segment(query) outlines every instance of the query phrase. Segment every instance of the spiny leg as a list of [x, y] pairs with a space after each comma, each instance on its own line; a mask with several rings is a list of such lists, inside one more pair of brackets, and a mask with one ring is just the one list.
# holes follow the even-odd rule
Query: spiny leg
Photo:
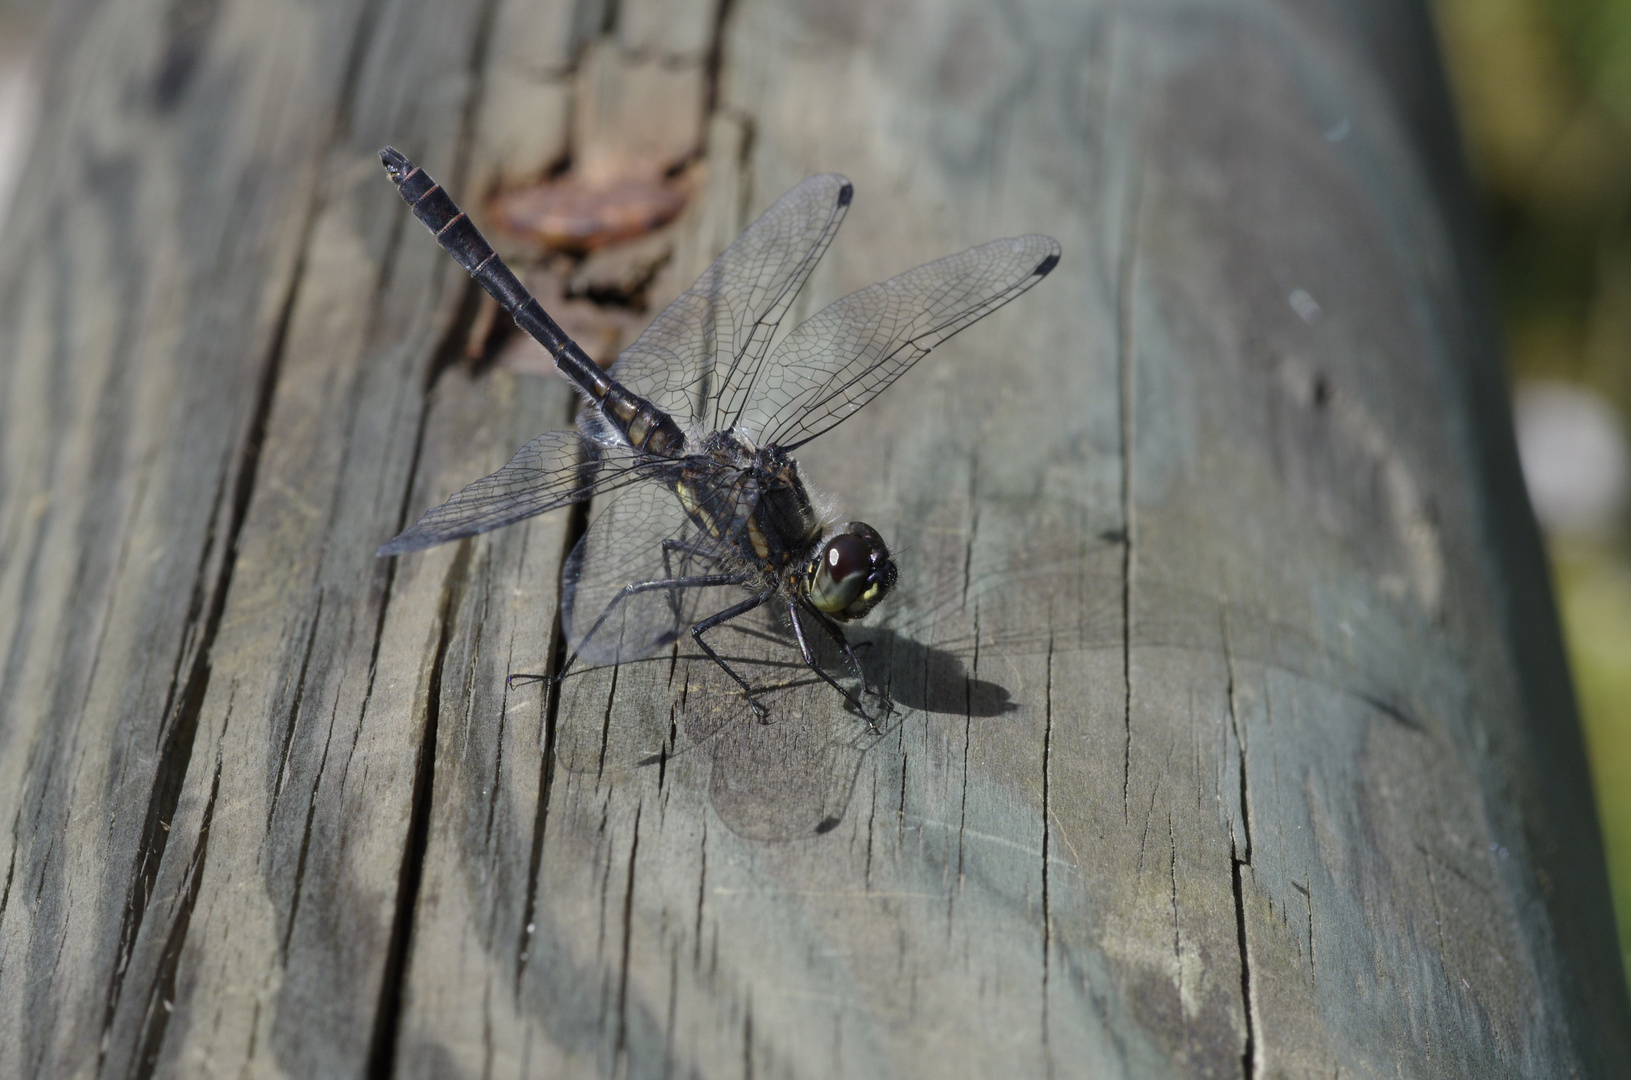
[[[871, 725], [871, 720], [861, 702], [830, 675], [818, 664], [808, 643], [798, 615], [799, 604], [795, 601], [789, 601], [788, 610], [797, 643], [805, 664], [821, 678], [840, 693]], [[840, 639], [848, 652], [847, 643]], [[865, 687], [864, 675], [862, 681]]]
[[[635, 595], [657, 589], [675, 590], [680, 589], [740, 585], [744, 584], [750, 579], [744, 574], [708, 574], [631, 583], [623, 588], [612, 600], [580, 641], [580, 645], [589, 642], [608, 620], [620, 603]], [[563, 677], [578, 655], [576, 648], [569, 656], [557, 678]]]
[[[659, 588], [673, 590], [746, 584], [749, 579], [746, 575], [734, 574], [713, 574], [688, 577], [660, 579], [627, 584], [612, 600], [579, 642], [588, 642], [600, 629], [620, 603], [633, 595]], [[558, 682], [563, 679], [578, 657], [578, 650], [574, 649], [568, 655], [560, 670], [553, 677], [553, 681]], [[516, 680], [545, 681], [552, 677], [544, 675], [518, 673], [507, 677], [512, 686]]]
[[749, 703], [761, 720], [768, 716], [768, 710], [756, 699], [752, 688], [745, 679], [732, 669], [702, 637], [706, 631], [749, 612], [769, 601], [775, 594], [775, 590], [771, 589], [715, 614], [690, 627], [692, 636], [705, 653], [742, 687]]
[[806, 609], [816, 617], [818, 624], [843, 651], [853, 671], [862, 683], [864, 692], [877, 697], [887, 712], [893, 712], [893, 705], [881, 690], [874, 690], [870, 685], [855, 653], [854, 648], [843, 633], [841, 629], [831, 617], [807, 604]]
[[[666, 579], [672, 580], [688, 576], [684, 574], [675, 574], [671, 561], [671, 556], [676, 553], [703, 558], [711, 564], [717, 563], [709, 553], [697, 544], [687, 541], [675, 539], [664, 539], [661, 544]], [[676, 625], [680, 620], [679, 596], [676, 589], [670, 588], [668, 597], [672, 615]]]

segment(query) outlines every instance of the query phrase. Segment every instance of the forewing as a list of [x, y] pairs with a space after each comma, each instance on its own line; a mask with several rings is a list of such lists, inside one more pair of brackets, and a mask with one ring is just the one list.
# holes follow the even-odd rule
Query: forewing
[[835, 234], [849, 204], [852, 188], [843, 176], [826, 174], [810, 177], [786, 193], [732, 243], [690, 288], [673, 301], [620, 357], [609, 373], [626, 387], [677, 418], [703, 423], [709, 420], [708, 397], [744, 394], [777, 326]]
[[483, 532], [609, 491], [637, 480], [666, 462], [630, 451], [602, 446], [573, 431], [553, 431], [540, 435], [523, 446], [503, 468], [471, 483], [440, 505], [426, 512], [414, 525], [377, 549], [378, 556], [397, 555]]
[[[621, 493], [596, 516], [563, 567], [562, 617], [568, 644], [580, 662], [593, 666], [643, 660], [679, 638], [701, 616], [744, 598], [740, 586], [676, 587], [627, 592], [629, 585], [731, 572], [727, 548], [696, 523], [667, 484], [649, 483]], [[728, 482], [734, 471], [719, 468], [713, 482], [694, 484], [700, 512], [728, 521], [731, 514]], [[702, 467], [694, 457], [685, 463], [694, 468]]]
[[934, 347], [1027, 290], [1050, 272], [1059, 259], [1060, 246], [1048, 236], [1029, 235], [990, 242], [921, 266], [843, 297], [795, 328], [778, 347], [755, 386], [753, 397], [742, 410], [739, 428], [760, 442], [791, 448], [826, 431], [860, 409]]

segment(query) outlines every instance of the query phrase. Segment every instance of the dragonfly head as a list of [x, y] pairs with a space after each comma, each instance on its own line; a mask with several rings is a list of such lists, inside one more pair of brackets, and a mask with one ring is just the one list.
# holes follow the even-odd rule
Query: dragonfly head
[[888, 594], [896, 582], [897, 570], [886, 544], [880, 534], [870, 526], [859, 522], [850, 522], [825, 541], [808, 568], [807, 581], [809, 600], [816, 608], [842, 622], [863, 617]]

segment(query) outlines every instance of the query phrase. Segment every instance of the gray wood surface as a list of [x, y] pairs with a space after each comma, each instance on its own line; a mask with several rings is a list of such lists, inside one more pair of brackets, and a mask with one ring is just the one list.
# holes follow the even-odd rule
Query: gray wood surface
[[[62, 7], [47, 71], [45, 116], [0, 258], [0, 1073], [17, 1076], [1631, 1076], [1631, 1030], [1579, 737], [1537, 540], [1520, 487], [1454, 144], [1424, 15], [1415, 3], [1318, 0], [1103, 3], [522, 2], [115, 0]], [[900, 589], [858, 638], [899, 708], [874, 735], [798, 673], [772, 626], [721, 636], [769, 691], [774, 723], [752, 724], [732, 686], [689, 651], [567, 679], [559, 698], [504, 679], [554, 662], [559, 564], [581, 518], [565, 513], [421, 554], [377, 561], [374, 546], [573, 408], [558, 380], [458, 363], [475, 309], [468, 282], [402, 208], [373, 155], [388, 140], [419, 160], [476, 212], [492, 187], [555, 167], [685, 169], [698, 194], [657, 243], [667, 254], [648, 300], [672, 298], [765, 204], [809, 172], [846, 172], [857, 202], [799, 309], [975, 241], [1035, 230], [1060, 238], [1065, 261], [1042, 286], [943, 348], [852, 422], [800, 453], [805, 475], [900, 550]]]

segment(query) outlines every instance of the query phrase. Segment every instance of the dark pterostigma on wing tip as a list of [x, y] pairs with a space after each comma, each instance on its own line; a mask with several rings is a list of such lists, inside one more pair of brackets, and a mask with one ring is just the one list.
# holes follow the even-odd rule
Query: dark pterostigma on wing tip
[[837, 205], [841, 207], [847, 206], [851, 203], [853, 196], [853, 185], [847, 180], [843, 182], [838, 194], [837, 201]]
[[1060, 255], [1057, 251], [1049, 254], [1036, 268], [1034, 272], [1035, 276], [1043, 276], [1049, 273], [1059, 263]]

